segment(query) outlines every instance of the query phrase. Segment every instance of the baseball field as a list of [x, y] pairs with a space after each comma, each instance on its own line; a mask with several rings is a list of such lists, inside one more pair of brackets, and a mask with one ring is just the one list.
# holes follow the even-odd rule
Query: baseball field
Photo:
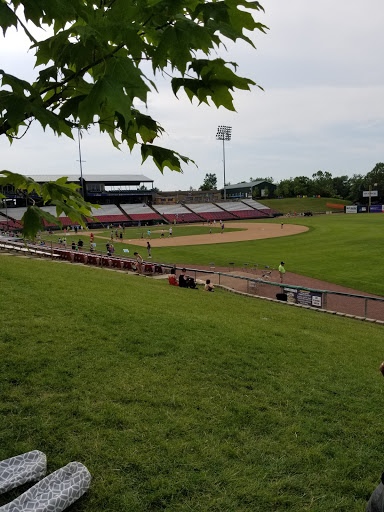
[[[93, 477], [91, 489], [71, 510], [78, 511], [242, 511], [362, 511], [383, 470], [381, 404], [384, 381], [377, 368], [384, 358], [381, 326], [230, 294], [216, 289], [214, 294], [168, 286], [168, 282], [95, 268], [0, 254], [0, 282], [3, 293], [0, 339], [1, 374], [0, 401], [0, 460], [36, 448], [48, 455], [49, 472], [75, 459], [86, 464]], [[383, 216], [326, 215], [312, 218], [294, 218], [275, 221], [225, 224], [225, 231], [207, 232], [207, 226], [174, 229], [173, 240], [151, 237], [153, 260], [171, 263], [199, 264], [262, 263], [277, 266], [282, 258], [290, 271], [384, 296], [380, 280]], [[114, 242], [117, 251], [145, 251], [146, 242], [137, 230], [125, 230], [123, 241]], [[94, 232], [97, 246], [104, 247], [111, 232]], [[263, 229], [265, 237], [230, 241], [227, 236], [249, 236]], [[16, 490], [0, 497], [0, 506], [17, 494]], [[211, 243], [194, 244], [193, 237], [210, 237]]]

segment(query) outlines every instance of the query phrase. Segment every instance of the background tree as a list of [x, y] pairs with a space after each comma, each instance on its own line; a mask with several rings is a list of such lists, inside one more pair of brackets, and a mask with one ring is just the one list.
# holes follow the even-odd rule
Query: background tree
[[332, 182], [333, 188], [335, 192], [335, 197], [343, 199], [347, 198], [350, 192], [350, 183], [349, 179], [347, 175], [343, 175], [345, 176], [333, 177]]
[[357, 202], [361, 199], [363, 194], [363, 190], [365, 190], [364, 179], [365, 179], [363, 175], [359, 174], [354, 174], [350, 179], [349, 177], [348, 184], [349, 190], [348, 195], [349, 196], [345, 197], [353, 202]]
[[299, 176], [294, 178], [292, 183], [294, 196], [302, 195], [306, 195], [306, 196], [314, 194], [313, 193], [313, 183], [311, 179], [305, 176]]
[[337, 194], [334, 189], [333, 184], [332, 174], [326, 171], [326, 173], [320, 170], [312, 175], [314, 188], [314, 194], [323, 196], [324, 197], [333, 197]]
[[364, 190], [369, 190], [369, 186], [374, 190], [378, 190], [378, 197], [373, 199], [380, 200], [384, 195], [384, 163], [380, 163], [382, 162], [376, 164], [372, 171], [368, 172], [365, 178], [364, 182], [365, 188]]
[[217, 179], [216, 174], [208, 173], [207, 173], [204, 180], [203, 184], [200, 186], [199, 190], [203, 190], [204, 191], [209, 190], [213, 190], [217, 189]]
[[[224, 38], [236, 41], [240, 39], [254, 46], [247, 33], [257, 30], [264, 32], [266, 27], [254, 19], [250, 11], [259, 11], [263, 8], [257, 1], [239, 0], [187, 0], [176, 2], [172, 0], [133, 0], [129, 2], [116, 0], [0, 0], [0, 25], [4, 33], [12, 26], [25, 33], [35, 53], [37, 75], [34, 81], [29, 82], [0, 70], [0, 133], [8, 137], [11, 142], [24, 134], [35, 119], [45, 128], [49, 127], [57, 134], [73, 138], [73, 131], [93, 125], [108, 134], [114, 146], [126, 143], [132, 151], [135, 146], [140, 145], [143, 163], [149, 156], [161, 172], [167, 167], [180, 172], [182, 163], [189, 163], [189, 158], [155, 144], [163, 132], [162, 125], [148, 114], [145, 108], [141, 111], [137, 105], [147, 106], [148, 94], [157, 89], [153, 80], [157, 73], [168, 76], [175, 96], [182, 88], [190, 99], [234, 110], [232, 94], [235, 89], [249, 90], [255, 82], [236, 74], [236, 64], [216, 57], [218, 48], [222, 47]], [[3, 176], [2, 184], [22, 185], [20, 179], [15, 180], [8, 174]], [[45, 39], [39, 40], [37, 34], [49, 34]], [[153, 73], [147, 71], [149, 62]], [[36, 214], [43, 214], [36, 208]]]
[[276, 190], [275, 193], [276, 196], [289, 197], [293, 197], [296, 195], [294, 194], [293, 179], [291, 178], [289, 179], [281, 180], [278, 185]]

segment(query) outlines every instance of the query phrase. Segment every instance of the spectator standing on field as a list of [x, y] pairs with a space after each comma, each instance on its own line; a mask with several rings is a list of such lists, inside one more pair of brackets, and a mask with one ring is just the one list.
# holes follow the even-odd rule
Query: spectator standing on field
[[147, 241], [147, 245], [148, 257], [151, 258], [151, 245], [149, 241]]
[[172, 237], [172, 227], [170, 227], [169, 230], [169, 237]]
[[134, 252], [134, 255], [136, 259], [136, 269], [139, 274], [143, 273], [142, 272], [143, 259], [139, 253], [138, 252]]
[[284, 276], [285, 272], [286, 274], [285, 266], [284, 268], [285, 263], [282, 261], [278, 268], [278, 269], [280, 276], [280, 281], [282, 284]]

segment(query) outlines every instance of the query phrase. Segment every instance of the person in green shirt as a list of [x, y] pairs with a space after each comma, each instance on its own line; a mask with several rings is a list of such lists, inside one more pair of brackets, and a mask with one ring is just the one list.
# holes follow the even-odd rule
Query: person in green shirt
[[283, 278], [286, 271], [284, 267], [285, 263], [282, 261], [278, 268], [280, 275], [280, 280], [281, 284], [283, 282]]

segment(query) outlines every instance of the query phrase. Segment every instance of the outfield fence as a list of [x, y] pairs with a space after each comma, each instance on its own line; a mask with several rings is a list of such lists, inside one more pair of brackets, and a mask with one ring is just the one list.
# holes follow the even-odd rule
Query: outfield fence
[[[229, 272], [217, 272], [214, 268], [208, 269], [186, 268], [187, 274], [194, 278], [197, 282], [204, 283], [208, 278], [213, 285], [222, 287], [231, 291], [262, 298], [277, 300], [307, 308], [330, 312], [341, 315], [356, 317], [367, 320], [384, 322], [384, 298], [365, 294], [357, 294], [311, 288], [289, 284], [279, 283], [256, 277], [240, 275]], [[28, 254], [32, 256], [66, 260], [73, 263], [110, 267], [122, 270], [134, 270], [134, 259], [119, 256], [113, 257], [108, 256], [102, 251], [91, 253], [87, 251], [73, 251], [57, 247], [53, 242], [49, 241], [43, 246], [21, 241], [12, 241], [8, 240], [0, 240], [0, 250]], [[169, 273], [173, 267], [179, 276], [182, 268], [172, 265], [152, 262], [147, 260], [143, 266], [146, 275]]]

